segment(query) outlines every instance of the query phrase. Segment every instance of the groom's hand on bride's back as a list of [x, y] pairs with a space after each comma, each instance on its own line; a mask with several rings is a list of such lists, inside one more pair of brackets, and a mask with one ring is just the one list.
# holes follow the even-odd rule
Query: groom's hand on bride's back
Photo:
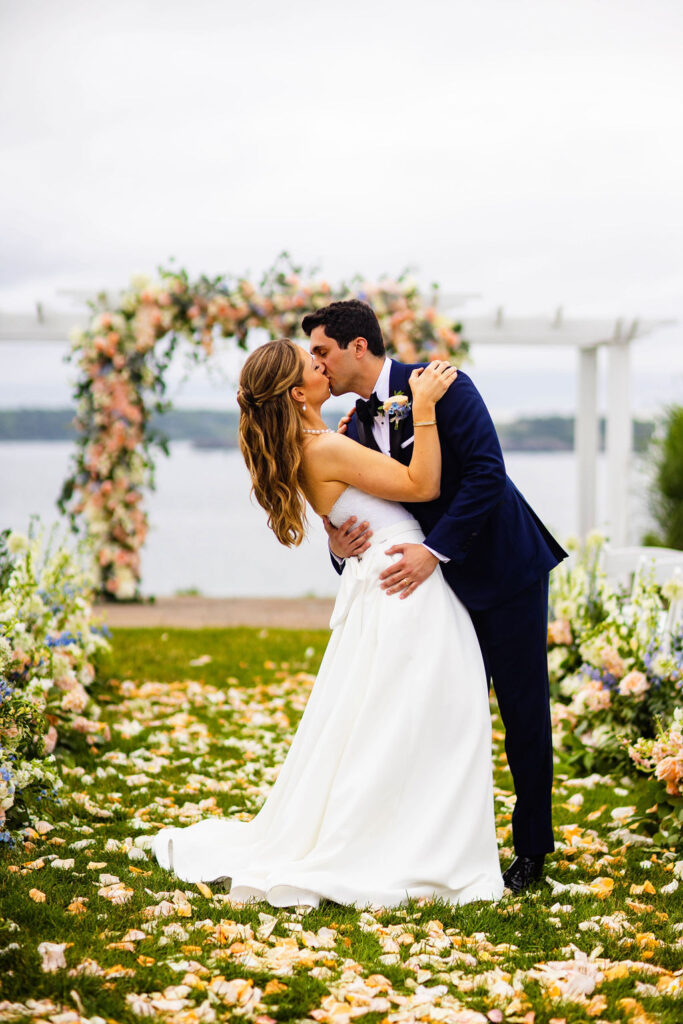
[[357, 524], [357, 519], [354, 515], [337, 528], [333, 526], [327, 516], [323, 516], [322, 520], [329, 539], [330, 550], [337, 559], [341, 560], [364, 553], [369, 547], [369, 539], [372, 535], [367, 520]]
[[347, 430], [349, 424], [351, 419], [355, 412], [355, 405], [351, 410], [340, 419], [338, 424], [337, 431], [339, 433], [346, 434]]

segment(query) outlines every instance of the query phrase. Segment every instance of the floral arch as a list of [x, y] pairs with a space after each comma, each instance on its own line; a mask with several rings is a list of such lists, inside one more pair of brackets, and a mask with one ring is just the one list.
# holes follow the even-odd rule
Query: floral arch
[[135, 279], [114, 309], [103, 296], [95, 303], [88, 327], [73, 333], [71, 358], [78, 364], [80, 375], [76, 388], [78, 442], [70, 476], [65, 482], [58, 505], [70, 515], [74, 526], [81, 520], [94, 546], [99, 588], [110, 599], [135, 599], [140, 579], [140, 552], [149, 529], [143, 502], [144, 489], [154, 486], [154, 448], [167, 449], [166, 441], [150, 427], [151, 414], [169, 409], [170, 403], [164, 402], [165, 372], [181, 337], [189, 342], [195, 362], [210, 360], [217, 337], [232, 338], [238, 346], [246, 350], [248, 332], [256, 327], [266, 330], [271, 338], [297, 336], [303, 316], [335, 300], [355, 297], [369, 302], [377, 313], [390, 354], [405, 362], [438, 357], [460, 362], [468, 350], [457, 325], [438, 313], [433, 302], [424, 301], [415, 282], [404, 275], [395, 280], [384, 278], [372, 285], [359, 277], [334, 289], [324, 280], [303, 274], [284, 253], [256, 286], [248, 278], [206, 277], [191, 281], [186, 271], [160, 268], [157, 280]]

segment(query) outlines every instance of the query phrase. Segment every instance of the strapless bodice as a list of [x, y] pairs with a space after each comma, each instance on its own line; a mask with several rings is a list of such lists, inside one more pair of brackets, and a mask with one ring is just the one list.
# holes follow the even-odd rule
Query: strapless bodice
[[347, 486], [336, 501], [329, 513], [329, 518], [332, 524], [337, 527], [346, 521], [350, 516], [356, 516], [358, 521], [367, 520], [375, 533], [387, 527], [402, 523], [408, 525], [416, 523], [415, 519], [400, 503], [379, 498], [364, 492], [352, 486]]

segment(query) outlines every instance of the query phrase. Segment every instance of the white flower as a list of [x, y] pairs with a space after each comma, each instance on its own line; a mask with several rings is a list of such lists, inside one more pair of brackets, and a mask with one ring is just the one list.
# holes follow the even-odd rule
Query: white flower
[[683, 596], [683, 578], [674, 576], [673, 576], [662, 586], [662, 594], [668, 601], [672, 602], [680, 600]]
[[606, 645], [606, 641], [605, 637], [601, 636], [592, 639], [580, 645], [579, 650], [582, 658], [588, 663], [596, 667], [602, 667], [602, 655]]
[[12, 647], [8, 640], [4, 636], [0, 636], [0, 670], [4, 669], [10, 658]]
[[4, 810], [10, 809], [14, 802], [15, 784], [11, 779], [7, 781], [1, 778], [0, 779], [0, 808]]
[[599, 749], [610, 744], [614, 735], [613, 729], [609, 726], [604, 724], [598, 726], [590, 733], [583, 735], [584, 742], [587, 747]]
[[116, 593], [120, 599], [130, 599], [134, 597], [136, 592], [137, 582], [135, 575], [129, 567], [125, 566], [121, 566], [116, 569], [115, 575], [118, 585]]
[[16, 531], [13, 531], [9, 536], [7, 540], [7, 547], [10, 553], [14, 555], [22, 553], [28, 550], [30, 545], [29, 539], [26, 535]]
[[137, 292], [141, 292], [151, 285], [151, 278], [147, 275], [142, 273], [132, 274], [130, 281], [131, 288]]
[[578, 609], [577, 602], [569, 599], [565, 598], [553, 602], [554, 611], [557, 618], [571, 621], [577, 618], [578, 614]]
[[657, 676], [661, 678], [667, 678], [675, 672], [676, 664], [672, 657], [663, 654], [659, 654], [653, 659], [651, 667], [652, 672]]
[[44, 602], [38, 594], [33, 594], [30, 599], [27, 610], [29, 614], [37, 617], [43, 615], [46, 610]]
[[554, 676], [558, 673], [567, 657], [567, 647], [557, 647], [551, 649], [548, 653], [548, 665], [549, 673]]
[[562, 695], [572, 697], [580, 691], [583, 685], [584, 680], [583, 676], [575, 674], [575, 675], [565, 677], [560, 683], [560, 691]]

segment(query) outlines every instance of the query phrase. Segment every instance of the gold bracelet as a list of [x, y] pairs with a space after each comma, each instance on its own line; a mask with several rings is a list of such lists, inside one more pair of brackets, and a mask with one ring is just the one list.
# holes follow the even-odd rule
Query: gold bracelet
[[415, 427], [420, 427], [425, 426], [436, 425], [437, 421], [435, 419], [430, 421], [414, 422], [413, 425]]

